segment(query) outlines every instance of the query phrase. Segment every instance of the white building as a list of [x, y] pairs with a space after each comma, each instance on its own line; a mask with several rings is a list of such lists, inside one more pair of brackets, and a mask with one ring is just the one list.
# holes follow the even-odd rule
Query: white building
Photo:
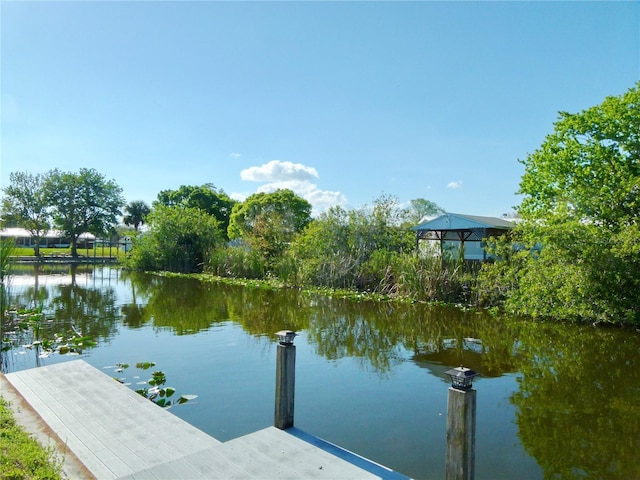
[[[13, 227], [0, 230], [0, 238], [10, 238], [16, 240], [16, 247], [33, 247], [35, 244], [32, 234], [27, 230], [23, 228]], [[40, 248], [68, 248], [70, 245], [70, 240], [61, 230], [49, 230], [44, 234], [40, 240]], [[78, 239], [78, 247], [85, 248], [93, 248], [96, 239], [95, 235], [88, 233], [82, 233]]]

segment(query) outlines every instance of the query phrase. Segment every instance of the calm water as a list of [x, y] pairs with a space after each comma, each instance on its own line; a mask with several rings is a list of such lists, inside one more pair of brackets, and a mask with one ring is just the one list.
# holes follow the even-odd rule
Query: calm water
[[[68, 266], [58, 266], [39, 273], [15, 272], [8, 289], [14, 302], [26, 306], [42, 305], [47, 316], [39, 336], [46, 339], [73, 329], [96, 340], [96, 346], [84, 349], [79, 357], [96, 367], [133, 385], [150, 378], [149, 372], [132, 367], [138, 362], [153, 360], [179, 394], [198, 394], [197, 400], [173, 407], [170, 411], [222, 441], [266, 427], [273, 423], [276, 342], [273, 333], [282, 329], [297, 330], [296, 398], [295, 425], [300, 428], [415, 478], [442, 479], [444, 472], [447, 383], [442, 372], [461, 363], [483, 374], [475, 383], [478, 393], [476, 479], [640, 479], [640, 334], [634, 330], [582, 327], [524, 321], [450, 309], [337, 300], [290, 291], [269, 291], [204, 283], [195, 280], [128, 274], [106, 267], [82, 267], [72, 272]], [[33, 330], [6, 332], [1, 370], [9, 372], [80, 358], [56, 353], [41, 359], [36, 350], [23, 347], [33, 341]], [[122, 373], [115, 372], [115, 363], [132, 364]]]

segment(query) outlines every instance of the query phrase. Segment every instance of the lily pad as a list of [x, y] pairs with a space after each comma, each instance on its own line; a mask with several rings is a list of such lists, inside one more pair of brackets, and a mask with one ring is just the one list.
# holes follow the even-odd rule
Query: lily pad
[[198, 397], [198, 395], [182, 395], [178, 398], [177, 403], [179, 404], [183, 404]]
[[140, 368], [141, 369], [146, 370], [155, 366], [156, 365], [155, 362], [140, 362], [136, 364], [136, 368]]

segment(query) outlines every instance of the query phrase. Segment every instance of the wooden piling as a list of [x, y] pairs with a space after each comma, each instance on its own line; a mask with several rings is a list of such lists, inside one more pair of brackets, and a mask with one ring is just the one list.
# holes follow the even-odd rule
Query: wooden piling
[[295, 371], [295, 367], [296, 347], [292, 344], [285, 344], [281, 343], [277, 345], [276, 364], [275, 414], [274, 426], [283, 430], [292, 427], [294, 422]]
[[461, 390], [450, 387], [448, 394], [448, 401], [446, 435], [447, 439], [445, 480], [473, 480], [475, 473], [475, 434], [476, 412], [476, 389]]

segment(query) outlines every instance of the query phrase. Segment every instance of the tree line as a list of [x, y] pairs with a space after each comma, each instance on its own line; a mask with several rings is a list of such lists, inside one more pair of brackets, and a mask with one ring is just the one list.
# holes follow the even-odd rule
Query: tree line
[[10, 174], [10, 185], [3, 189], [2, 209], [0, 217], [3, 227], [12, 226], [22, 227], [29, 231], [34, 241], [35, 256], [39, 256], [39, 249], [42, 238], [55, 224], [70, 240], [72, 256], [77, 256], [77, 245], [80, 235], [86, 232], [104, 236], [115, 227], [124, 202], [121, 188], [112, 180], [106, 180], [104, 176], [95, 170], [83, 168], [77, 173], [65, 172], [55, 169], [43, 174], [33, 174], [26, 172], [15, 172]]
[[257, 193], [240, 202], [233, 201], [222, 191], [209, 184], [197, 187], [184, 185], [177, 190], [160, 192], [148, 218], [149, 230], [137, 242], [126, 263], [130, 268], [140, 270], [166, 270], [180, 272], [203, 272], [225, 277], [256, 279], [277, 279], [289, 286], [312, 286], [364, 290], [371, 292], [392, 291], [394, 282], [387, 263], [393, 260], [398, 265], [415, 260], [415, 236], [409, 229], [425, 216], [442, 213], [443, 209], [426, 199], [415, 199], [406, 207], [401, 206], [396, 197], [383, 194], [369, 206], [352, 210], [334, 207], [313, 219], [310, 203], [290, 190], [284, 189], [269, 193]]
[[124, 206], [120, 188], [94, 170], [82, 169], [76, 174], [52, 171], [44, 175], [11, 174], [11, 185], [5, 188], [1, 214], [5, 225], [13, 223], [28, 229], [35, 238], [53, 222], [70, 236], [74, 255], [77, 236], [85, 231], [100, 233], [113, 229], [121, 208], [125, 207], [124, 222], [137, 228], [145, 222], [149, 229], [138, 237], [125, 265], [135, 270], [213, 273], [220, 276], [278, 280], [286, 285], [338, 288], [401, 296], [416, 301], [441, 301], [500, 307], [513, 314], [545, 318], [632, 323], [640, 322], [640, 83], [620, 96], [606, 98], [602, 104], [574, 114], [563, 112], [540, 148], [521, 161], [524, 169], [519, 191], [524, 197], [517, 211], [522, 220], [509, 236], [488, 242], [497, 261], [484, 263], [477, 276], [466, 272], [459, 256], [416, 251], [415, 236], [410, 229], [426, 215], [443, 214], [443, 209], [431, 201], [417, 198], [404, 207], [393, 195], [382, 195], [365, 207], [350, 210], [337, 206], [312, 219], [310, 203], [290, 190], [254, 194], [239, 203], [211, 184], [160, 191], [151, 208], [139, 200]]

